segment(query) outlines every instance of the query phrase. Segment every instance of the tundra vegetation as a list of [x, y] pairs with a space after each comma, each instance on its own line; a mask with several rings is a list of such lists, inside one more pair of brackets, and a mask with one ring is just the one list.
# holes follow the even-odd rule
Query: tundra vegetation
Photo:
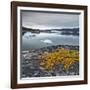
[[59, 64], [63, 64], [65, 70], [68, 70], [70, 66], [74, 64], [75, 62], [79, 62], [79, 51], [77, 50], [70, 50], [62, 48], [60, 48], [56, 49], [56, 50], [49, 53], [45, 53], [41, 55], [40, 59], [41, 61], [40, 60], [40, 65], [47, 70], [51, 70], [55, 68], [55, 66]]

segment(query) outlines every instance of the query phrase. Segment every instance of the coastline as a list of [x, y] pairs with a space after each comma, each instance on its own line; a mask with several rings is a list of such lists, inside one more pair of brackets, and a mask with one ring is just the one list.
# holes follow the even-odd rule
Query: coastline
[[35, 49], [34, 51], [34, 49], [26, 51], [22, 51], [21, 67], [21, 78], [30, 77], [46, 77], [50, 76], [48, 77], [53, 76], [66, 76], [75, 75], [79, 75], [79, 62], [76, 62], [72, 65], [71, 66], [68, 70], [65, 70], [63, 65], [61, 64], [57, 65], [56, 69], [54, 70], [49, 70], [51, 71], [46, 70], [41, 66], [40, 65], [40, 59], [38, 57], [42, 55], [44, 53], [48, 53], [52, 52], [57, 49], [63, 48], [67, 50], [75, 50], [79, 51], [79, 46], [65, 45], [59, 45], [55, 46], [51, 46], [45, 47], [39, 49]]

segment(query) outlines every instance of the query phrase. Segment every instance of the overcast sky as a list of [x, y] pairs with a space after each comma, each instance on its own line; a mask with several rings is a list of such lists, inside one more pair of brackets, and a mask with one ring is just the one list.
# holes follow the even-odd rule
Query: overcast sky
[[79, 15], [77, 14], [70, 14], [62, 13], [64, 14], [60, 13], [53, 13], [39, 12], [26, 11], [22, 11], [22, 15], [21, 13], [22, 17], [22, 26], [30, 28], [43, 29], [49, 29], [54, 28], [52, 29], [56, 28], [60, 28], [73, 27], [79, 27]]

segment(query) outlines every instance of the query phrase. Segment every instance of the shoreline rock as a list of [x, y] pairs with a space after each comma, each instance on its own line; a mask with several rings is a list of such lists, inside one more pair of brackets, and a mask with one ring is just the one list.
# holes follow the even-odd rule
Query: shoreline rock
[[27, 51], [22, 51], [21, 67], [21, 78], [30, 77], [46, 77], [50, 76], [48, 77], [55, 76], [66, 76], [75, 75], [79, 75], [79, 62], [74, 63], [69, 69], [65, 71], [64, 68], [64, 66], [60, 64], [56, 66], [54, 70], [50, 71], [45, 70], [45, 69], [40, 66], [40, 61], [39, 63], [40, 59], [39, 61], [38, 56], [45, 52], [51, 52], [56, 49], [59, 48], [63, 48], [71, 50], [78, 50], [79, 52], [79, 46], [75, 46], [63, 45], [59, 45], [55, 46], [51, 46], [38, 49]]

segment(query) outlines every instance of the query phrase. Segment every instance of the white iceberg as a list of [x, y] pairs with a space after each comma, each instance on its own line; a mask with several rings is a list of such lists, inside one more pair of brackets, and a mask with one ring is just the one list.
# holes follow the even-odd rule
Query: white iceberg
[[52, 44], [53, 42], [51, 40], [47, 39], [43, 40], [40, 41], [47, 44]]

